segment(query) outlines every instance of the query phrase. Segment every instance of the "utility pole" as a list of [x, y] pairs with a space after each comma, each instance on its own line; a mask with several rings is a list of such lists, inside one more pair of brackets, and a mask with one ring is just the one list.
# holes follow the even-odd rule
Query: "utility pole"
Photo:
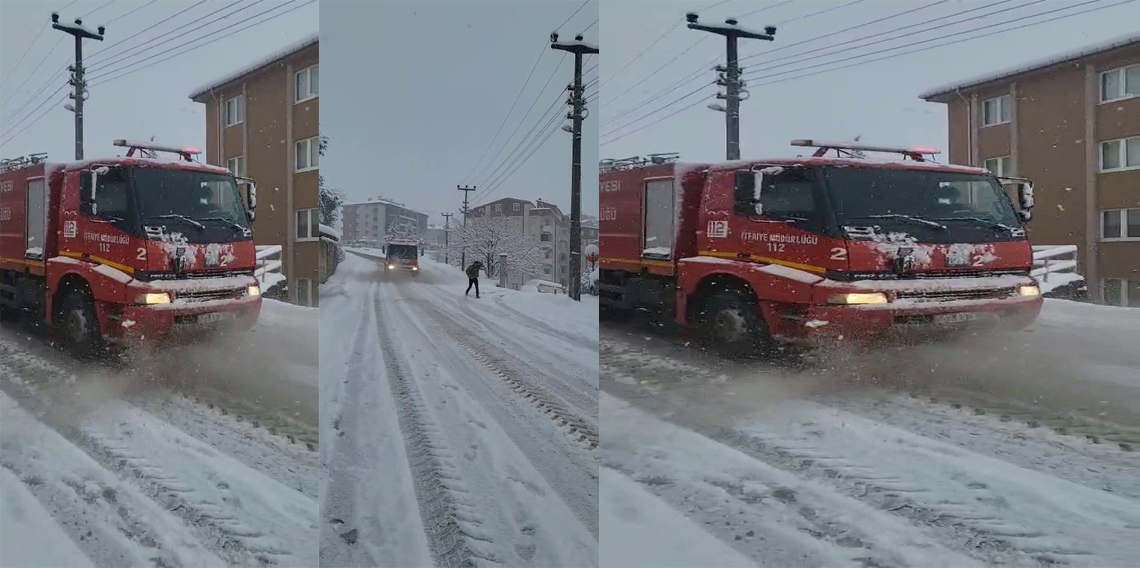
[[75, 160], [83, 160], [84, 155], [83, 142], [83, 103], [87, 97], [86, 82], [84, 78], [84, 72], [82, 56], [82, 39], [89, 39], [102, 41], [105, 30], [105, 26], [99, 26], [96, 33], [84, 27], [81, 19], [74, 19], [74, 25], [59, 23], [59, 13], [51, 13], [52, 27], [75, 37], [75, 64], [68, 69], [73, 72], [69, 84], [73, 86], [74, 90], [70, 97], [74, 100], [74, 105], [69, 104], [64, 106], [75, 114]]
[[449, 264], [449, 223], [450, 219], [453, 215], [453, 213], [441, 213], [441, 215], [445, 217], [445, 264]]
[[581, 152], [582, 122], [584, 118], [585, 105], [582, 78], [583, 57], [587, 54], [599, 54], [598, 47], [585, 43], [582, 35], [576, 36], [573, 42], [558, 42], [558, 33], [551, 33], [552, 49], [573, 53], [575, 57], [574, 83], [566, 89], [572, 92], [569, 103], [572, 107], [572, 112], [566, 117], [572, 119], [572, 136], [571, 225], [570, 237], [569, 296], [576, 301], [580, 301], [581, 274]]
[[744, 83], [741, 79], [741, 69], [738, 63], [738, 39], [743, 38], [773, 41], [776, 30], [776, 26], [766, 26], [764, 35], [738, 27], [736, 18], [728, 18], [724, 24], [704, 25], [698, 23], [698, 14], [690, 12], [686, 14], [688, 28], [721, 35], [726, 38], [727, 61], [725, 66], [716, 68], [719, 74], [716, 84], [725, 87], [725, 93], [718, 93], [716, 98], [726, 100], [725, 106], [710, 103], [709, 108], [726, 113], [726, 160], [740, 160], [740, 148], [739, 103], [748, 97], [741, 98], [742, 90], [746, 96], [748, 91], [743, 91]]
[[[476, 186], [461, 186], [457, 185], [458, 190], [464, 192], [463, 213], [463, 227], [466, 228], [469, 209], [468, 204], [469, 192], [476, 190]], [[464, 241], [461, 254], [461, 269], [466, 267], [465, 257], [466, 247], [466, 241]]]

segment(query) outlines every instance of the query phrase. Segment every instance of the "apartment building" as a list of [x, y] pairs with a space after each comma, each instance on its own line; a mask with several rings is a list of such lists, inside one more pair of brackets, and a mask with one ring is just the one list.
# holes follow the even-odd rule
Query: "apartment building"
[[[541, 200], [531, 201], [514, 198], [504, 198], [496, 201], [471, 207], [471, 216], [505, 216], [518, 221], [520, 231], [538, 239], [543, 248], [544, 257], [538, 273], [529, 277], [556, 282], [567, 287], [569, 282], [569, 248], [570, 217], [563, 214], [558, 206]], [[515, 287], [522, 282], [515, 282], [516, 276], [512, 275], [509, 285]]]
[[316, 305], [320, 274], [319, 189], [319, 38], [313, 34], [241, 69], [209, 83], [190, 94], [190, 100], [206, 105], [206, 161], [211, 164], [227, 167], [236, 174], [254, 178], [258, 188], [258, 206], [252, 233], [258, 245], [280, 245], [282, 249], [283, 273], [287, 279], [290, 301], [303, 305]]
[[347, 242], [366, 242], [381, 246], [391, 236], [409, 238], [426, 238], [428, 231], [428, 214], [408, 208], [404, 204], [381, 198], [373, 198], [367, 201], [342, 204], [342, 212], [343, 240]]
[[950, 162], [984, 167], [1000, 175], [1027, 177], [1035, 182], [1036, 208], [1028, 230], [1035, 245], [1074, 244], [1079, 247], [1079, 270], [1087, 279], [1091, 300], [1113, 305], [1140, 307], [1140, 33], [1131, 35], [921, 93], [920, 98], [948, 105], [949, 157]]

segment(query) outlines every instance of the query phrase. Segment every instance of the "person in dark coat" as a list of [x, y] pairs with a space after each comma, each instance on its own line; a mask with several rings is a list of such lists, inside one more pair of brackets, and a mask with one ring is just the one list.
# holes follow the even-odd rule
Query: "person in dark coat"
[[475, 261], [466, 269], [466, 273], [469, 279], [469, 283], [464, 296], [468, 295], [473, 285], [476, 292], [476, 298], [480, 297], [478, 280], [479, 272], [483, 265], [480, 261]]

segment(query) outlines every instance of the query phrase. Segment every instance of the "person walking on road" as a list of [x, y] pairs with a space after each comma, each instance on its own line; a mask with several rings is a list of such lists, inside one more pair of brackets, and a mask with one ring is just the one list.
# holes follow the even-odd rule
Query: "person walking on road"
[[474, 286], [476, 293], [476, 298], [480, 297], [478, 280], [479, 272], [483, 265], [481, 262], [476, 260], [466, 269], [466, 273], [469, 279], [469, 283], [464, 296], [468, 295], [471, 290], [472, 286]]

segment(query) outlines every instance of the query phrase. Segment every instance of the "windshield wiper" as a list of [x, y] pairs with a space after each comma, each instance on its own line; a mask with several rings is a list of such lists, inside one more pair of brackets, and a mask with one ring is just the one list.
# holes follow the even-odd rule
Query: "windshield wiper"
[[200, 221], [219, 221], [228, 224], [236, 230], [240, 230], [245, 229], [241, 225], [232, 221], [232, 220], [221, 217], [207, 217], [198, 219]]
[[989, 220], [979, 217], [968, 216], [964, 217], [939, 218], [938, 221], [972, 221], [987, 225], [994, 228], [998, 228], [1010, 233], [1014, 232], [1016, 228], [1002, 223]]
[[898, 214], [882, 214], [880, 215], [870, 215], [856, 218], [869, 219], [896, 219], [925, 225], [937, 228], [945, 231], [947, 227], [941, 223], [920, 217], [910, 215]]
[[189, 217], [183, 215], [177, 214], [170, 214], [166, 215], [159, 215], [154, 218], [167, 219], [178, 219], [186, 222], [195, 226], [200, 229], [204, 230], [206, 227], [202, 224]]

